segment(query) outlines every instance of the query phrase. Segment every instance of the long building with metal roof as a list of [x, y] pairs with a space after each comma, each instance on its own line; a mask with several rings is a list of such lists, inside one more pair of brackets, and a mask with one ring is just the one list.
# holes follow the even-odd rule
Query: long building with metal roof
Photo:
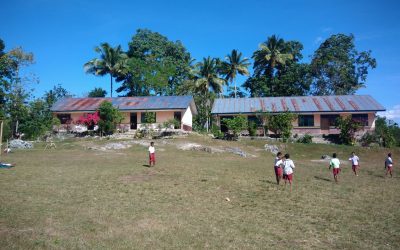
[[294, 127], [294, 133], [298, 133], [303, 134], [307, 133], [312, 134], [336, 134], [339, 132], [334, 125], [337, 117], [351, 115], [355, 120], [359, 120], [364, 126], [364, 131], [373, 130], [375, 125], [376, 112], [381, 111], [385, 111], [384, 107], [369, 95], [334, 95], [332, 96], [306, 96], [284, 97], [241, 98], [220, 98], [215, 100], [211, 112], [213, 116], [217, 118], [217, 123], [221, 124], [221, 119], [226, 118], [241, 114], [247, 116], [249, 120], [253, 120], [257, 122], [255, 115], [260, 112], [279, 113], [288, 111], [298, 114], [298, 119], [293, 123]]
[[72, 124], [87, 113], [94, 113], [99, 107], [102, 102], [106, 101], [111, 102], [113, 106], [119, 109], [124, 116], [124, 119], [121, 125], [130, 129], [136, 129], [145, 123], [145, 113], [150, 112], [155, 113], [156, 119], [155, 125], [161, 124], [166, 121], [172, 119], [177, 119], [181, 124], [181, 129], [188, 130], [192, 130], [192, 116], [197, 113], [196, 105], [192, 96], [148, 96], [144, 97], [126, 97], [104, 98], [65, 98], [58, 101], [51, 107], [51, 110], [55, 116], [59, 118], [62, 124]]

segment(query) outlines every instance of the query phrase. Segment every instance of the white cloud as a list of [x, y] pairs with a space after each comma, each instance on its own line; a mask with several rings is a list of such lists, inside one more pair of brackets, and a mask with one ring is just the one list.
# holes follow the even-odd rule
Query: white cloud
[[324, 33], [331, 32], [333, 29], [330, 27], [325, 27], [323, 28], [322, 29], [323, 34]]
[[395, 105], [390, 109], [384, 112], [378, 112], [378, 115], [381, 116], [386, 117], [388, 119], [397, 121], [400, 120], [400, 105]]
[[319, 36], [314, 40], [314, 44], [320, 44], [323, 39], [321, 36]]

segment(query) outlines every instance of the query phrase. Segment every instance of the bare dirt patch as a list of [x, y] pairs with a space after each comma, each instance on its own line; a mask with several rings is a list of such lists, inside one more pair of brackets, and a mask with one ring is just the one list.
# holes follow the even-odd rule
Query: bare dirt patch
[[128, 175], [120, 177], [119, 180], [123, 182], [124, 183], [138, 182], [142, 182], [149, 181], [155, 177], [157, 173], [156, 171], [148, 171], [150, 172], [137, 174], [132, 175]]

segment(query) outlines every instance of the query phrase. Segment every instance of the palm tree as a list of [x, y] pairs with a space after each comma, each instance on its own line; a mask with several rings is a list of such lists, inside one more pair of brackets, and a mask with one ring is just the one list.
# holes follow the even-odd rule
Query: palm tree
[[259, 50], [255, 51], [252, 58], [255, 60], [254, 64], [255, 74], [260, 75], [264, 70], [264, 74], [271, 79], [273, 76], [274, 70], [277, 65], [284, 65], [288, 61], [293, 60], [293, 54], [290, 53], [289, 49], [284, 40], [274, 35], [273, 35], [261, 44]]
[[113, 48], [107, 43], [103, 43], [96, 47], [94, 51], [100, 54], [100, 58], [95, 58], [84, 64], [84, 68], [86, 73], [90, 73], [96, 75], [104, 76], [109, 73], [111, 82], [111, 89], [110, 93], [112, 98], [113, 88], [113, 77], [116, 77], [122, 74], [125, 69], [126, 62], [128, 57], [122, 50], [121, 46], [119, 45]]
[[[226, 61], [222, 63], [222, 72], [225, 76], [225, 80], [230, 82], [232, 84], [236, 78], [238, 74], [247, 76], [249, 75], [248, 66], [250, 65], [249, 60], [248, 58], [243, 58], [242, 60], [242, 53], [234, 49], [231, 53], [226, 56]], [[234, 85], [234, 97], [236, 98], [237, 89], [236, 86], [236, 82]]]
[[204, 93], [210, 91], [212, 91], [218, 94], [222, 93], [223, 85], [227, 82], [219, 76], [219, 71], [220, 63], [218, 59], [208, 57], [203, 59], [203, 61], [196, 64], [196, 69], [194, 73], [195, 77], [195, 85], [200, 91]]

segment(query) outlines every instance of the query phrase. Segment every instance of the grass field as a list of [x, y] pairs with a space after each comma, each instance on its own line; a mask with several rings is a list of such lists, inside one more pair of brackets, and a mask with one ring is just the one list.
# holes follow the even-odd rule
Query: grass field
[[[273, 155], [263, 150], [265, 141], [245, 140], [238, 142], [217, 141], [206, 137], [192, 136], [186, 138], [169, 140], [169, 145], [156, 140], [157, 164], [155, 168], [147, 168], [147, 149], [137, 144], [128, 149], [102, 152], [87, 149], [87, 144], [103, 144], [107, 142], [79, 140], [57, 143], [57, 150], [43, 150], [43, 145], [38, 145], [32, 150], [17, 151], [2, 158], [3, 161], [16, 163], [16, 167], [12, 169], [0, 169], [0, 248], [5, 249], [225, 249], [335, 249], [400, 249], [400, 170], [396, 164], [394, 178], [384, 178], [383, 160], [388, 151], [384, 149], [371, 149], [324, 145], [278, 144], [284, 151], [290, 153], [296, 165], [293, 190], [276, 185], [273, 170]], [[178, 150], [173, 143], [181, 143], [190, 141], [205, 145], [238, 147], [257, 156], [245, 158], [229, 153], [212, 154], [207, 152]], [[331, 154], [336, 151], [344, 163], [339, 185], [335, 184], [326, 162], [317, 162], [323, 154]], [[347, 159], [353, 149], [360, 155], [361, 172], [359, 178], [353, 175]], [[392, 152], [396, 163], [400, 150], [395, 148]]]

